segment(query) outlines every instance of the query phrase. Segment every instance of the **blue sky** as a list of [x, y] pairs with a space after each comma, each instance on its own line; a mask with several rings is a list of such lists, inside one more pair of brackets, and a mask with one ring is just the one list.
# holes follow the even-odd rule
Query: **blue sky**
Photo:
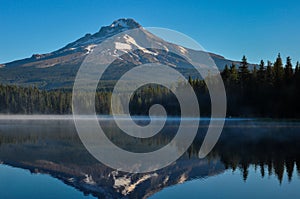
[[300, 1], [295, 0], [277, 1], [265, 0], [240, 1], [229, 0], [225, 1], [193, 0], [175, 1], [153, 0], [125, 1], [115, 0], [111, 1], [81, 0], [32, 0], [28, 1], [0, 0], [0, 63], [28, 57], [35, 53], [44, 53], [53, 51], [82, 36], [87, 33], [97, 32], [101, 26], [108, 25], [113, 21], [119, 18], [133, 18], [142, 25], [146, 27], [162, 27], [177, 30], [191, 37], [201, 44], [206, 50], [220, 54], [230, 59], [239, 60], [245, 54], [250, 62], [257, 62], [261, 59], [274, 61], [279, 51], [284, 58], [289, 55], [292, 57], [293, 61], [300, 60]]

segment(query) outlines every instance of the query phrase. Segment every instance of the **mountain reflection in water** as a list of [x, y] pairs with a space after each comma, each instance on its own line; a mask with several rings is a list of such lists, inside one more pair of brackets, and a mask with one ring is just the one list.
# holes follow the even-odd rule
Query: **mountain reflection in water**
[[[247, 182], [249, 167], [253, 167], [260, 172], [262, 178], [268, 175], [276, 176], [280, 185], [285, 174], [287, 175], [289, 182], [293, 180], [295, 173], [300, 173], [300, 123], [295, 121], [278, 122], [274, 121], [250, 120], [227, 120], [221, 136], [213, 151], [204, 159], [198, 159], [198, 152], [207, 129], [208, 121], [201, 121], [198, 134], [192, 145], [182, 157], [169, 166], [154, 172], [142, 174], [133, 174], [117, 171], [102, 164], [90, 155], [83, 146], [77, 134], [72, 120], [0, 120], [0, 162], [7, 165], [27, 169], [34, 173], [43, 173], [48, 174], [85, 193], [101, 198], [145, 198], [167, 187], [195, 179], [204, 178], [222, 173], [228, 169], [242, 171], [241, 177]], [[179, 121], [175, 120], [169, 120], [161, 132], [151, 138], [143, 139], [133, 138], [120, 131], [112, 120], [102, 120], [101, 124], [108, 137], [118, 146], [127, 150], [137, 152], [145, 152], [159, 149], [172, 139], [178, 127]], [[139, 120], [138, 123], [147, 123], [147, 121]]]

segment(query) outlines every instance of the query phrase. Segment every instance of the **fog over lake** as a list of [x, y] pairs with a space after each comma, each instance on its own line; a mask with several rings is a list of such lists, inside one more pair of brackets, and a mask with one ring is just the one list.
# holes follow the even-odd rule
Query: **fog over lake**
[[[197, 198], [201, 194], [208, 197], [229, 196], [233, 198], [242, 198], [265, 197], [282, 198], [286, 195], [297, 197], [299, 194], [300, 153], [300, 122], [293, 120], [278, 121], [255, 119], [227, 119], [222, 134], [217, 144], [209, 155], [203, 159], [198, 159], [198, 152], [206, 132], [210, 119], [199, 120], [199, 126], [198, 133], [193, 143], [184, 155], [175, 162], [169, 166], [153, 172], [140, 174], [117, 171], [102, 164], [89, 154], [82, 144], [77, 134], [71, 115], [65, 116], [50, 115], [14, 116], [0, 115], [0, 162], [4, 165], [0, 166], [0, 185], [7, 188], [1, 190], [1, 194], [15, 198], [19, 197], [19, 193], [32, 198], [47, 198], [49, 191], [55, 189], [55, 197], [70, 197], [129, 198], [147, 198], [184, 197], [187, 193], [192, 198]], [[107, 116], [99, 116], [99, 122], [109, 138], [118, 146], [126, 150], [136, 152], [145, 152], [159, 149], [172, 140], [181, 121], [174, 118], [168, 120], [161, 132], [151, 138], [132, 138], [120, 130], [112, 118]], [[150, 122], [146, 117], [134, 117], [136, 123], [144, 125]], [[20, 183], [14, 183], [14, 181], [29, 182], [26, 186]], [[19, 192], [13, 192], [8, 188], [12, 187]]]

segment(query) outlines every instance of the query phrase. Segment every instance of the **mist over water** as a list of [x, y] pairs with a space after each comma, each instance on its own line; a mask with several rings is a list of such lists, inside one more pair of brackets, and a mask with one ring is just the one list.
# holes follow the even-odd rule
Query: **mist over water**
[[[300, 122], [294, 121], [280, 121], [241, 119], [232, 119], [226, 120], [225, 126], [219, 141], [207, 158], [199, 159], [198, 152], [207, 129], [208, 120], [200, 120], [198, 133], [193, 143], [184, 155], [173, 164], [157, 171], [143, 174], [133, 174], [117, 171], [104, 165], [91, 156], [82, 144], [78, 136], [71, 116], [61, 116], [19, 115], [15, 116], [9, 115], [0, 119], [0, 162], [5, 165], [21, 168], [19, 177], [28, 182], [27, 188], [33, 190], [40, 186], [31, 187], [29, 186], [36, 175], [25, 177], [20, 173], [29, 171], [34, 174], [46, 174], [76, 189], [71, 189], [75, 192], [79, 191], [94, 197], [104, 198], [114, 197], [141, 198], [154, 194], [155, 198], [173, 197], [175, 192], [180, 197], [190, 192], [191, 196], [200, 192], [192, 191], [197, 186], [203, 191], [203, 195], [225, 194], [237, 198], [243, 197], [242, 192], [235, 189], [229, 185], [234, 185], [242, 190], [258, 190], [254, 192], [249, 192], [246, 197], [267, 197], [272, 195], [276, 198], [281, 198], [282, 194], [299, 195], [299, 190], [294, 188], [299, 186], [300, 162], [299, 134], [300, 128]], [[99, 120], [106, 132], [107, 137], [111, 139], [114, 144], [126, 150], [136, 152], [145, 152], [159, 149], [171, 140], [178, 127], [179, 120], [169, 120], [161, 133], [150, 139], [133, 138], [122, 132], [110, 117], [106, 116], [104, 120]], [[7, 175], [13, 176], [15, 171], [0, 167], [0, 179], [4, 179]], [[30, 198], [39, 198], [48, 193], [46, 188], [37, 195]], [[20, 192], [25, 188], [16, 183], [14, 189]], [[264, 191], [260, 188], [265, 186], [279, 194]], [[146, 124], [147, 120], [138, 119], [137, 123]], [[1, 190], [2, 194], [10, 194], [9, 189]], [[50, 178], [45, 178], [45, 183], [51, 183]], [[56, 196], [62, 196], [63, 192], [58, 192]], [[223, 186], [212, 186], [219, 184]], [[230, 174], [234, 171], [234, 176]], [[8, 174], [4, 174], [7, 170]]]

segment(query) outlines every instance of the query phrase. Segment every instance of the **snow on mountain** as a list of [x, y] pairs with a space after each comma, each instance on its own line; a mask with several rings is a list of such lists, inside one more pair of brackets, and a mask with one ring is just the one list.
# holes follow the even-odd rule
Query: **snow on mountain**
[[84, 48], [87, 50], [86, 54], [88, 54], [92, 52], [93, 50], [97, 45], [93, 44], [90, 44], [92, 45], [88, 45], [88, 46]]
[[[177, 55], [194, 56], [202, 53], [171, 43], [167, 42], [144, 29], [142, 26], [132, 19], [118, 19], [108, 26], [101, 27], [99, 31], [93, 34], [87, 34], [75, 41], [68, 44], [64, 47], [53, 52], [42, 54], [34, 54], [32, 57], [4, 64], [0, 64], [0, 83], [11, 84], [31, 85], [34, 84], [41, 88], [51, 89], [65, 87], [71, 87], [73, 83], [77, 71], [80, 65], [90, 53], [96, 50], [98, 45], [106, 39], [125, 31], [134, 29], [139, 33], [134, 36], [131, 34], [125, 34], [112, 38], [114, 39], [105, 51], [112, 58], [119, 57], [115, 63], [118, 67], [111, 71], [105, 80], [115, 80], [118, 74], [122, 73], [121, 71], [140, 64], [151, 63], [159, 63], [178, 68], [186, 75], [194, 74], [195, 71], [190, 70], [192, 66], [182, 57]], [[226, 64], [229, 65], [233, 62], [238, 65], [240, 63], [225, 59], [223, 56], [210, 53], [210, 55], [220, 69], [223, 69]], [[106, 58], [108, 61], [112, 59]], [[145, 46], [150, 47], [145, 49]]]
[[130, 28], [128, 19], [120, 19], [115, 21], [109, 26], [111, 27], [122, 26], [120, 27], [126, 28]]
[[130, 45], [126, 43], [115, 42], [115, 48], [118, 50], [131, 50], [132, 49]]
[[[125, 43], [115, 42], [116, 46], [116, 47], [120, 47], [120, 44], [122, 48], [123, 46], [123, 51], [126, 47], [128, 51], [129, 50], [134, 49], [136, 48], [144, 52], [145, 53], [151, 54], [154, 55], [158, 55], [158, 53], [155, 53], [142, 47], [138, 44], [137, 43], [134, 38], [133, 38], [130, 36], [126, 34], [125, 34], [123, 38], [125, 41]], [[134, 48], [131, 46], [135, 46], [135, 48]]]
[[111, 25], [102, 27], [97, 33], [93, 34], [87, 34], [83, 37], [81, 38], [54, 52], [56, 54], [64, 53], [70, 51], [86, 49], [86, 46], [98, 44], [102, 42], [104, 40], [112, 36], [124, 31], [136, 28], [142, 28], [140, 27], [142, 26], [132, 19], [123, 19], [125, 18], [114, 21]]

